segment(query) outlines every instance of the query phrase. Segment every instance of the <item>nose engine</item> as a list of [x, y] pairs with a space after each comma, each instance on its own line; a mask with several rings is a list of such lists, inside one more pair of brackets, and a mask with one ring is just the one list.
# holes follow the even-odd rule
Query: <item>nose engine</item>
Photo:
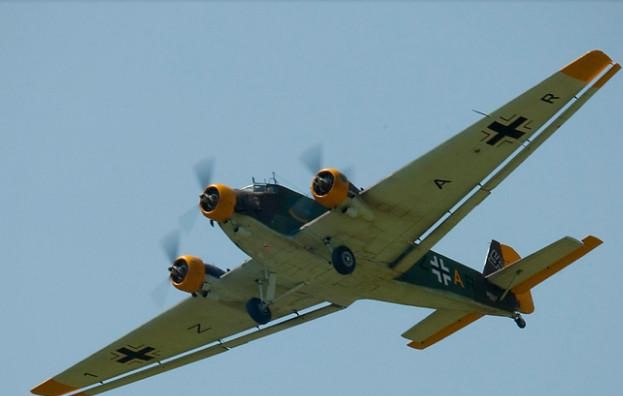
[[222, 184], [210, 184], [200, 196], [200, 200], [199, 204], [202, 214], [208, 218], [220, 222], [224, 222], [231, 218], [235, 210], [237, 198], [236, 193], [232, 188]]

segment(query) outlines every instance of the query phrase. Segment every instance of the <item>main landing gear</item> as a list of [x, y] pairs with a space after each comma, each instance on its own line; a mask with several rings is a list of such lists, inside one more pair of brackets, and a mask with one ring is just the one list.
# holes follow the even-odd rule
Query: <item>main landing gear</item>
[[[261, 279], [256, 280], [259, 291], [259, 297], [254, 297], [248, 300], [246, 304], [246, 310], [250, 317], [259, 325], [264, 325], [271, 321], [272, 317], [270, 306], [275, 301], [276, 281], [276, 274], [266, 271]], [[330, 238], [325, 238], [324, 242], [331, 252], [331, 262], [336, 271], [340, 274], [345, 275], [351, 274], [354, 270], [356, 266], [356, 261], [353, 252], [347, 247], [343, 245], [334, 248], [332, 247]], [[283, 294], [287, 295], [305, 284], [301, 283]]]
[[346, 275], [350, 274], [354, 271], [356, 264], [355, 256], [350, 249], [343, 245], [335, 248], [332, 252], [332, 263], [336, 271], [342, 275]]
[[276, 274], [266, 271], [262, 279], [257, 279], [256, 282], [258, 286], [259, 294], [259, 298], [255, 297], [248, 300], [246, 304], [246, 310], [249, 315], [259, 326], [270, 322], [272, 318], [272, 314], [269, 306], [275, 299], [276, 283], [277, 281]]
[[327, 248], [331, 251], [331, 262], [333, 266], [337, 272], [343, 275], [347, 275], [352, 273], [356, 266], [356, 262], [355, 257], [352, 251], [347, 247], [343, 245], [333, 248], [331, 241], [331, 237], [327, 237], [323, 239], [323, 242]]
[[526, 322], [523, 318], [519, 313], [516, 313], [513, 318], [518, 327], [522, 329], [526, 327]]
[[258, 324], [262, 325], [268, 323], [272, 318], [272, 314], [269, 307], [267, 303], [256, 297], [252, 297], [246, 304], [246, 309], [250, 317]]

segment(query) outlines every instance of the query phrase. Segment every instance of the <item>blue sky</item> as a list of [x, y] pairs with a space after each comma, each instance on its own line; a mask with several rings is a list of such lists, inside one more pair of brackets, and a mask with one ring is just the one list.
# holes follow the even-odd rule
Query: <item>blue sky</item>
[[[491, 111], [590, 49], [601, 48], [616, 60], [623, 60], [623, 2], [515, 2], [363, 2], [244, 3], [50, 2], [0, 2], [0, 173], [5, 193], [0, 195], [0, 243], [5, 271], [0, 294], [2, 366], [0, 377], [6, 394], [21, 394], [161, 312], [149, 295], [166, 276], [167, 263], [158, 244], [163, 235], [176, 228], [178, 216], [195, 203], [198, 191], [191, 166], [205, 156], [216, 159], [215, 180], [238, 187], [276, 172], [281, 182], [306, 191], [311, 176], [299, 161], [300, 154], [311, 145], [324, 141], [326, 165], [354, 168], [353, 182], [366, 187], [463, 129], [478, 117], [472, 110]], [[536, 313], [527, 317], [528, 328], [520, 330], [508, 319], [485, 318], [424, 352], [407, 348], [400, 334], [429, 313], [425, 310], [362, 300], [345, 311], [244, 346], [227, 353], [108, 393], [114, 395], [192, 393], [302, 395], [333, 394], [425, 393], [429, 395], [467, 394], [617, 394], [619, 390], [622, 322], [618, 304], [621, 300], [621, 170], [623, 78], [620, 74], [434, 249], [480, 270], [490, 239], [496, 238], [527, 254], [567, 234], [579, 238], [593, 233], [606, 241], [603, 246], [535, 290]], [[234, 268], [246, 257], [220, 232], [202, 220], [183, 241], [182, 248], [220, 266]], [[167, 307], [184, 298], [178, 291], [170, 290]]]

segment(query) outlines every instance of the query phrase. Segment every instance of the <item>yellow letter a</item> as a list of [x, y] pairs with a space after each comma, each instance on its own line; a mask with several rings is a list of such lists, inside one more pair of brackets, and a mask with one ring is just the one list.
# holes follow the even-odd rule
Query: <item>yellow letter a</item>
[[455, 284], [460, 286], [463, 288], [465, 287], [463, 283], [462, 279], [458, 271], [458, 270], [455, 269], [454, 276], [454, 282]]

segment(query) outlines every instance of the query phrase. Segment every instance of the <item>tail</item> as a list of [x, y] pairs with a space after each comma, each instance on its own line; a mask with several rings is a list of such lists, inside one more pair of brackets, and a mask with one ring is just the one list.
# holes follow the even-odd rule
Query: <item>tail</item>
[[[494, 273], [512, 265], [522, 259], [517, 252], [510, 246], [502, 244], [495, 240], [492, 240], [487, 254], [483, 271], [483, 275], [486, 277]], [[514, 293], [519, 305], [519, 312], [527, 314], [534, 312], [534, 305], [530, 289], [522, 293]]]
[[[523, 259], [510, 247], [493, 241], [488, 255], [483, 274], [489, 282], [501, 288], [514, 294], [519, 304], [518, 312], [530, 314], [535, 310], [530, 290], [545, 280], [577, 260], [601, 244], [601, 240], [593, 236], [588, 236], [581, 241], [568, 237], [563, 238], [538, 251]], [[489, 257], [496, 257], [498, 254], [501, 258], [502, 267], [498, 269], [494, 263], [489, 265]], [[495, 248], [495, 244], [500, 245], [499, 249]]]
[[[568, 237], [563, 238], [536, 252], [522, 259], [513, 248], [493, 240], [486, 257], [485, 265], [482, 276], [487, 281], [505, 291], [501, 299], [508, 293], [513, 293], [518, 304], [517, 311], [528, 314], [534, 311], [534, 305], [530, 290], [543, 281], [577, 260], [601, 244], [601, 240], [593, 236], [588, 236], [581, 241]], [[417, 349], [423, 349], [441, 340], [477, 320], [487, 313], [467, 306], [465, 310], [438, 309], [401, 335], [411, 341], [408, 345]], [[520, 327], [525, 326], [525, 321], [517, 314], [514, 318]]]

